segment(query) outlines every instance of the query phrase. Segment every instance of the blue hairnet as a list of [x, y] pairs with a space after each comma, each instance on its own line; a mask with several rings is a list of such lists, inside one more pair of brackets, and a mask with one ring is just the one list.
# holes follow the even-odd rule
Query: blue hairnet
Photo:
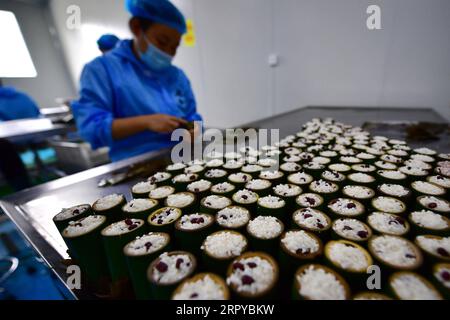
[[112, 34], [105, 34], [98, 39], [97, 43], [100, 50], [105, 51], [113, 49], [117, 44], [120, 40], [118, 37]]
[[186, 33], [187, 29], [186, 22], [184, 17], [182, 13], [170, 1], [166, 0], [126, 0], [126, 7], [129, 12], [135, 17], [146, 19], [150, 20], [150, 21], [163, 24], [173, 28], [182, 34]]

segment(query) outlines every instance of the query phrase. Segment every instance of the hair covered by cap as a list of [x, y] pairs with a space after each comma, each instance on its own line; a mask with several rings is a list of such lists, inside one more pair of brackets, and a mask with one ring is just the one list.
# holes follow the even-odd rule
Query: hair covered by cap
[[176, 30], [182, 34], [186, 33], [187, 30], [185, 18], [184, 17], [177, 7], [167, 0], [126, 0], [126, 6], [127, 10], [131, 13], [133, 17], [141, 18], [150, 20], [150, 21], [166, 25]]
[[120, 40], [118, 37], [112, 34], [104, 34], [106, 35], [102, 35], [98, 40], [97, 43], [100, 50], [110, 50], [114, 48]]

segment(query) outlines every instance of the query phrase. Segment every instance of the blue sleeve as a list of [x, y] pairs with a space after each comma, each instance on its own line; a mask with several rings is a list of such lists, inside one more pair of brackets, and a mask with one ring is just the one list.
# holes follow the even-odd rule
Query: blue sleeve
[[80, 99], [72, 104], [73, 113], [76, 121], [79, 132], [81, 137], [90, 143], [93, 149], [97, 149], [106, 146], [111, 146], [113, 142], [112, 133], [112, 123], [114, 118], [113, 113], [113, 92], [105, 67], [98, 58], [84, 67], [81, 77], [80, 84]]
[[27, 105], [27, 112], [30, 118], [39, 118], [41, 115], [40, 110], [37, 104], [33, 99], [26, 95], [24, 95], [23, 98], [25, 102], [26, 103], [23, 105]]
[[185, 94], [187, 101], [187, 106], [188, 104], [185, 120], [190, 121], [188, 122], [197, 121], [203, 121], [202, 117], [197, 111], [197, 105], [195, 97], [189, 80], [182, 70], [181, 73]]
[[8, 96], [2, 102], [0, 98], [0, 118], [5, 121], [24, 119], [30, 119], [39, 118], [41, 115], [40, 110], [38, 106], [34, 100], [26, 94], [18, 91], [14, 91], [14, 93]]

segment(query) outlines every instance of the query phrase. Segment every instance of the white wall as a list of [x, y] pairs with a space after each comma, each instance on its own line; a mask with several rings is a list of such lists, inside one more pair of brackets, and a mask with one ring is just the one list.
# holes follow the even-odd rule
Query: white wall
[[[306, 105], [396, 106], [401, 107], [433, 107], [450, 121], [450, 0], [398, 0], [394, 1], [356, 0], [335, 1], [329, 0], [278, 0], [275, 9], [275, 49], [281, 54], [283, 62], [276, 72], [276, 112], [282, 112]], [[382, 15], [382, 30], [370, 31], [365, 27], [366, 9], [371, 4], [380, 4]]]
[[450, 0], [433, 0], [429, 1], [413, 0], [404, 0], [402, 1], [394, 1], [396, 13], [391, 41], [386, 53], [385, 75], [382, 92], [380, 96], [380, 105], [405, 105], [434, 107], [450, 121]]
[[270, 34], [271, 30], [271, 0], [229, 0], [225, 1], [209, 0], [178, 0], [173, 2], [185, 12], [187, 17], [194, 20], [197, 39], [197, 44], [195, 48], [183, 48], [179, 51], [176, 63], [183, 67], [191, 78], [198, 102], [200, 112], [204, 117], [208, 126], [228, 127], [250, 122], [258, 118], [264, 118], [272, 115], [272, 101], [273, 87], [271, 83], [271, 75], [272, 71], [267, 65], [267, 58], [271, 50]]
[[[173, 0], [194, 23], [196, 28], [197, 44], [195, 48], [181, 48], [176, 61], [190, 76], [197, 97], [199, 108], [209, 126], [229, 127], [308, 105], [343, 105], [368, 106], [433, 107], [450, 120], [450, 0], [400, 0], [392, 1], [368, 0]], [[73, 80], [77, 80], [83, 65], [97, 54], [95, 40], [104, 31], [115, 32], [123, 37], [128, 35], [127, 25], [128, 15], [123, 8], [123, 0], [51, 0], [50, 4], [63, 44]], [[66, 28], [66, 7], [72, 4], [78, 4], [82, 10], [82, 21], [85, 25], [81, 30], [71, 31]], [[370, 31], [366, 28], [366, 7], [371, 4], [379, 4], [382, 10], [382, 30]], [[270, 53], [280, 54], [280, 66], [271, 69], [267, 62]]]

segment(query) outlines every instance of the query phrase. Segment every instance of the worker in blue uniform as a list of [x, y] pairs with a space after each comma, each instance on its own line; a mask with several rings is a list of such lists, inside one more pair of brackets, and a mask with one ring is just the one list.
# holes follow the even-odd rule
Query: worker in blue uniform
[[[27, 95], [11, 87], [3, 87], [0, 80], [0, 122], [16, 120], [37, 118], [40, 117], [40, 112], [38, 107], [34, 101]], [[27, 188], [32, 185], [25, 166], [20, 158], [19, 151], [16, 146], [6, 139], [0, 139], [0, 154], [2, 155], [0, 158], [0, 171], [7, 182], [16, 192]]]
[[0, 84], [0, 121], [7, 121], [25, 119], [37, 118], [41, 115], [38, 107], [36, 103], [27, 95], [19, 91], [12, 87], [5, 87]]
[[128, 23], [134, 39], [121, 41], [116, 48], [86, 65], [82, 73], [81, 80], [80, 99], [71, 105], [81, 136], [91, 144], [94, 149], [106, 146], [110, 147], [110, 157], [113, 162], [152, 151], [170, 147], [175, 144], [171, 140], [171, 134], [175, 129], [191, 127], [187, 124], [203, 120], [196, 110], [196, 103], [190, 82], [184, 72], [171, 63], [179, 46], [182, 36], [186, 31], [186, 22], [181, 12], [168, 0], [126, 0], [126, 6], [132, 17]]
[[118, 44], [120, 40], [116, 35], [110, 34], [104, 34], [98, 39], [97, 44], [100, 51], [104, 54], [105, 54], [115, 48], [117, 44]]

